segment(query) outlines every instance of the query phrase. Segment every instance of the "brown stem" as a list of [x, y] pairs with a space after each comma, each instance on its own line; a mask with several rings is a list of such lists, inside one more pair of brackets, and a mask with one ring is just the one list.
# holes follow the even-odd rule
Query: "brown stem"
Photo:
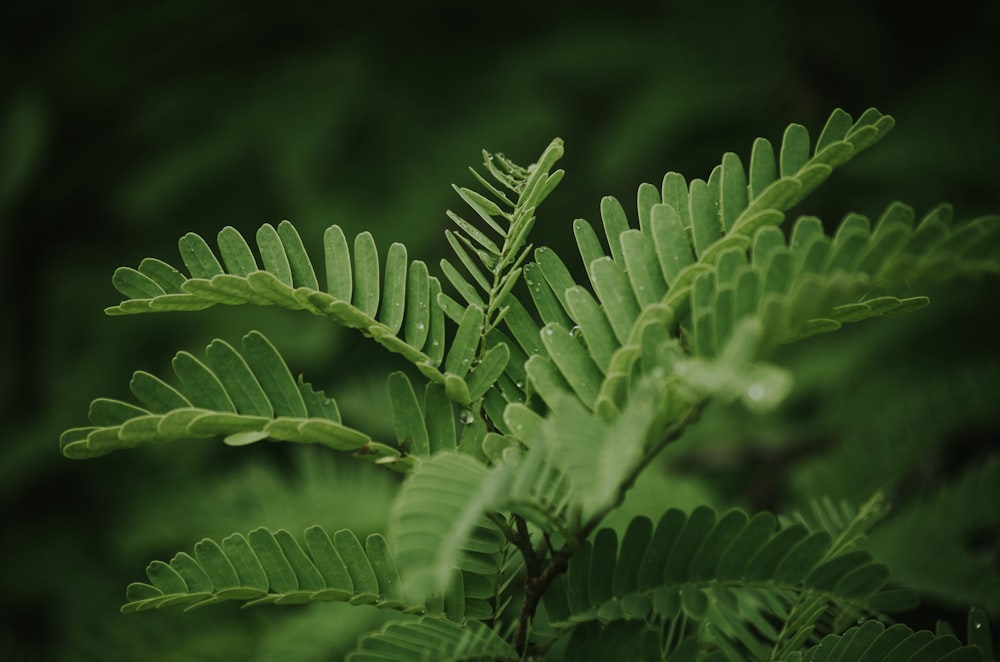
[[704, 403], [700, 401], [695, 403], [681, 419], [667, 431], [663, 438], [654, 444], [644, 458], [633, 468], [619, 487], [612, 503], [591, 516], [549, 560], [545, 567], [538, 572], [541, 560], [531, 547], [524, 519], [516, 515], [519, 537], [531, 552], [526, 554], [525, 549], [518, 545], [525, 557], [527, 576], [524, 586], [524, 600], [518, 620], [513, 646], [518, 653], [525, 656], [529, 655], [527, 636], [531, 622], [535, 615], [540, 600], [555, 577], [567, 570], [569, 559], [573, 553], [608, 514], [621, 505], [627, 493], [643, 470], [666, 445], [679, 438], [684, 429], [699, 416]]

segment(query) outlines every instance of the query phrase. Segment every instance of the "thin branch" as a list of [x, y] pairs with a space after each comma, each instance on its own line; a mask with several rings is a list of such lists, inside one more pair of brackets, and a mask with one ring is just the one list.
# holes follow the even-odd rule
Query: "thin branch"
[[570, 557], [606, 516], [621, 505], [628, 491], [634, 484], [638, 477], [649, 464], [668, 444], [679, 438], [685, 429], [699, 417], [705, 403], [704, 399], [693, 404], [679, 421], [669, 428], [662, 438], [653, 445], [643, 458], [629, 473], [619, 487], [613, 502], [593, 515], [575, 532], [571, 535], [558, 551], [554, 553], [540, 573], [534, 573], [529, 569], [528, 576], [525, 581], [525, 593], [523, 606], [519, 616], [513, 646], [518, 652], [524, 655], [531, 653], [527, 648], [529, 628], [536, 612], [539, 601], [555, 577], [566, 571]]

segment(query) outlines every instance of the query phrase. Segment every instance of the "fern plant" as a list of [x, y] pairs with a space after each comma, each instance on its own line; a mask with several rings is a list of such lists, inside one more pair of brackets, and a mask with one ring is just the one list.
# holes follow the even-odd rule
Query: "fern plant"
[[407, 368], [387, 375], [396, 439], [377, 439], [342, 418], [336, 402], [290, 371], [275, 345], [258, 331], [247, 332], [238, 347], [218, 338], [200, 355], [178, 351], [167, 379], [139, 370], [129, 384], [135, 403], [99, 397], [90, 405], [90, 425], [63, 432], [59, 447], [68, 458], [91, 458], [128, 447], [216, 437], [233, 446], [272, 441], [318, 444], [405, 475], [392, 509], [390, 530], [361, 539], [349, 530], [255, 530], [197, 544], [146, 568], [147, 580], [128, 585], [123, 613], [237, 601], [247, 605], [338, 601], [400, 612], [383, 630], [363, 635], [349, 660], [667, 659], [671, 660], [982, 659], [987, 647], [980, 632], [966, 645], [947, 632], [914, 632], [890, 618], [914, 599], [866, 549], [866, 535], [890, 507], [880, 492], [858, 502], [821, 501], [797, 518], [735, 509], [666, 509], [657, 521], [636, 516], [623, 531], [601, 526], [645, 469], [700, 416], [709, 401], [737, 401], [753, 412], [776, 408], [792, 390], [790, 374], [766, 358], [779, 346], [868, 319], [910, 312], [929, 302], [911, 291], [917, 282], [1000, 272], [999, 216], [954, 223], [951, 206], [942, 205], [921, 216], [894, 202], [874, 221], [852, 212], [834, 226], [810, 215], [789, 221], [785, 214], [844, 164], [885, 137], [895, 120], [871, 108], [856, 119], [836, 109], [814, 141], [804, 126], [791, 124], [777, 146], [762, 137], [753, 143], [748, 166], [729, 152], [705, 180], [667, 173], [659, 186], [640, 185], [633, 218], [614, 197], [601, 200], [601, 224], [574, 221], [575, 251], [530, 244], [539, 207], [563, 177], [558, 138], [527, 168], [486, 151], [474, 188], [454, 187], [468, 211], [447, 213], [454, 226], [444, 233], [455, 258], [441, 260], [436, 274], [397, 242], [382, 253], [368, 231], [350, 239], [334, 224], [322, 236], [322, 276], [293, 224], [262, 225], [252, 243], [230, 226], [219, 232], [215, 248], [195, 233], [180, 238], [181, 269], [152, 257], [114, 272], [113, 284], [127, 299], [105, 311], [111, 315], [202, 310], [211, 306], [252, 304], [302, 310], [355, 330], [403, 360]]

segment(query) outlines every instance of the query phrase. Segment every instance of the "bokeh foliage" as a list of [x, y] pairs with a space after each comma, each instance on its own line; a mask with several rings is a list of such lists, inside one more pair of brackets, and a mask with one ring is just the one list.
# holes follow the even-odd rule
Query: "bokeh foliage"
[[[895, 2], [873, 7], [774, 2], [727, 6], [669, 3], [656, 10], [602, 10], [531, 4], [529, 21], [484, 7], [455, 13], [444, 3], [413, 9], [390, 2], [376, 10], [328, 5], [162, 2], [14, 7], [0, 29], [0, 248], [7, 315], [0, 329], [0, 388], [8, 430], [0, 447], [0, 498], [4, 519], [4, 625], [0, 632], [0, 657], [15, 659], [117, 659], [217, 659], [219, 649], [258, 659], [336, 656], [385, 614], [323, 606], [294, 611], [216, 609], [148, 618], [119, 616], [122, 587], [147, 561], [198, 540], [262, 526], [300, 530], [313, 523], [368, 532], [382, 529], [393, 480], [303, 449], [190, 447], [179, 464], [152, 450], [77, 465], [58, 457], [57, 433], [79, 419], [93, 393], [121, 394], [133, 369], [161, 372], [176, 349], [201, 349], [215, 335], [235, 341], [250, 327], [277, 339], [291, 366], [331, 392], [360, 427], [391, 432], [383, 380], [367, 378], [363, 366], [387, 360], [333, 326], [289, 313], [235, 309], [196, 315], [106, 319], [100, 311], [118, 300], [109, 283], [113, 268], [151, 254], [174, 260], [176, 238], [189, 230], [211, 236], [225, 224], [245, 231], [289, 217], [310, 244], [333, 222], [352, 234], [370, 229], [381, 244], [398, 240], [429, 263], [444, 253], [445, 209], [459, 204], [447, 183], [465, 184], [482, 146], [523, 160], [557, 134], [567, 142], [566, 180], [547, 203], [535, 231], [535, 244], [564, 244], [573, 217], [595, 218], [603, 194], [630, 200], [639, 181], [658, 181], [666, 169], [704, 177], [721, 153], [796, 121], [817, 128], [834, 106], [856, 113], [871, 105], [896, 116], [899, 126], [884, 144], [836, 177], [800, 210], [834, 220], [850, 209], [874, 216], [893, 198], [923, 210], [948, 199], [963, 218], [1000, 209], [994, 160], [1000, 149], [1000, 57], [991, 45], [1000, 21], [997, 3], [972, 3], [951, 16], [917, 15]], [[964, 485], [997, 465], [984, 463], [997, 429], [996, 282], [970, 283], [888, 329], [859, 328], [797, 347], [784, 357], [800, 387], [795, 399], [773, 416], [750, 422], [736, 409], [673, 450], [660, 471], [668, 480], [643, 480], [629, 506], [707, 503], [788, 509], [818, 495], [824, 463], [838, 461], [830, 447], [843, 438], [877, 451], [873, 438], [917, 449], [889, 482], [903, 507], [927, 485], [946, 483], [956, 499], [986, 493]], [[967, 522], [971, 563], [997, 563], [997, 522]], [[926, 600], [945, 616], [954, 604], [929, 585]]]

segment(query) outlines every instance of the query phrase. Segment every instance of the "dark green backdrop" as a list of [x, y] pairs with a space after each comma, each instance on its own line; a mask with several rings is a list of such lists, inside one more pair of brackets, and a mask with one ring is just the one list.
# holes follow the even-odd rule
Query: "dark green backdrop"
[[[113, 269], [151, 255], [176, 262], [176, 238], [191, 230], [211, 238], [225, 224], [251, 234], [261, 223], [291, 219], [313, 248], [332, 222], [352, 234], [371, 229], [382, 248], [397, 240], [431, 264], [444, 252], [445, 209], [460, 204], [448, 184], [472, 184], [465, 166], [478, 164], [482, 147], [528, 162], [556, 135], [566, 139], [566, 179], [542, 211], [535, 244], [564, 242], [574, 217], [597, 218], [599, 197], [613, 193], [630, 206], [641, 181], [658, 182], [667, 169], [702, 178], [728, 149], [746, 158], [755, 135], [778, 140], [785, 125], [797, 120], [816, 132], [834, 106], [856, 115], [871, 105], [895, 116], [899, 125], [888, 141], [838, 175], [802, 210], [834, 220], [850, 209], [875, 216], [888, 201], [899, 198], [921, 211], [944, 199], [956, 203], [959, 218], [1000, 211], [996, 164], [1000, 147], [999, 2], [955, 3], [924, 10], [915, 3], [663, 3], [659, 6], [460, 3], [283, 3], [160, 1], [18, 4], [5, 8], [0, 26], [0, 252], [3, 295], [0, 467], [2, 522], [0, 658], [18, 660], [320, 659], [350, 646], [359, 628], [374, 627], [385, 615], [332, 608], [240, 611], [223, 606], [192, 613], [118, 616], [126, 582], [141, 579], [145, 562], [189, 548], [197, 539], [265, 525], [299, 532], [310, 523], [380, 531], [394, 481], [302, 449], [181, 445], [76, 463], [58, 456], [59, 431], [85, 422], [87, 405], [96, 396], [126, 397], [129, 374], [137, 368], [164, 373], [175, 350], [199, 351], [216, 335], [232, 341], [252, 327], [272, 335], [294, 368], [339, 396], [350, 420], [388, 436], [383, 375], [370, 378], [359, 367], [388, 362], [350, 334], [292, 313], [230, 309], [194, 315], [108, 319], [101, 308], [119, 301], [109, 282]], [[931, 352], [963, 357], [991, 349], [996, 316], [978, 314], [966, 337], [940, 344], [945, 322], [930, 325]], [[996, 309], [995, 281], [967, 290], [966, 300]], [[741, 498], [739, 479], [728, 498], [754, 505], [781, 505], [773, 491]]]

